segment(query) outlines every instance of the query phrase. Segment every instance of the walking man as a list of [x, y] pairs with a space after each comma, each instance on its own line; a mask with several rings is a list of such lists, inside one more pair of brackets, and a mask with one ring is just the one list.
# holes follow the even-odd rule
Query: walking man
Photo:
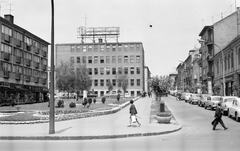
[[218, 103], [216, 107], [216, 109], [214, 117], [215, 117], [214, 121], [212, 121], [213, 129], [214, 131], [216, 127], [219, 121], [220, 125], [221, 124], [225, 131], [226, 130], [228, 129], [224, 124], [222, 120], [222, 112], [220, 107], [221, 105], [221, 103]]
[[130, 109], [130, 125], [127, 127], [131, 127], [132, 122], [135, 122], [135, 120], [138, 124], [139, 127], [141, 125], [137, 119], [137, 116], [136, 118], [137, 111], [135, 105], [132, 103], [135, 101], [131, 100], [130, 99], [130, 103], [131, 105], [129, 111]]

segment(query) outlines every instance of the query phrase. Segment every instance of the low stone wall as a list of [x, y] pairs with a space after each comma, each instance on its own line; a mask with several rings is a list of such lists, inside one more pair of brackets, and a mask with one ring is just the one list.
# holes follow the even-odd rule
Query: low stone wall
[[[112, 114], [117, 112], [124, 108], [130, 104], [130, 101], [129, 101], [125, 103], [117, 106], [110, 109], [104, 110], [92, 110], [88, 112], [84, 112], [76, 113], [65, 114], [62, 112], [63, 114], [61, 114], [55, 115], [55, 120], [56, 122], [61, 121], [76, 119], [83, 118], [98, 116]], [[41, 112], [38, 112], [36, 116], [40, 116], [41, 120], [27, 121], [0, 121], [0, 124], [29, 124], [44, 123], [48, 123], [49, 121], [49, 115], [47, 115], [44, 113], [40, 111]], [[132, 99], [135, 101], [139, 99], [139, 97]]]

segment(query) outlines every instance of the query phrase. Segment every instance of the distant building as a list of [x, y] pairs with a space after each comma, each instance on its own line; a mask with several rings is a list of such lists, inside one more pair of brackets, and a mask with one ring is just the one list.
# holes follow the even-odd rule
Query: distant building
[[0, 17], [1, 34], [0, 39], [1, 43], [0, 64], [0, 105], [9, 105], [14, 98], [15, 103], [19, 104], [28, 103], [40, 102], [47, 101], [46, 95], [48, 91], [48, 77], [47, 73], [48, 59], [48, 47], [49, 43], [35, 35], [24, 29], [14, 24], [14, 17], [11, 15], [5, 15], [4, 18]]
[[79, 64], [85, 64], [88, 69], [88, 73], [92, 79], [92, 85], [91, 89], [99, 96], [103, 96], [108, 93], [107, 83], [109, 79], [114, 87], [113, 90], [118, 90], [116, 76], [120, 74], [124, 74], [128, 75], [128, 86], [127, 90], [130, 96], [137, 96], [144, 90], [146, 90], [146, 82], [145, 67], [144, 50], [143, 46], [141, 42], [131, 42], [117, 43], [119, 42], [111, 43], [104, 43], [103, 44], [101, 40], [99, 43], [76, 43], [60, 44], [56, 44], [55, 55], [55, 66], [58, 67], [61, 62], [70, 62], [73, 66], [76, 71]]

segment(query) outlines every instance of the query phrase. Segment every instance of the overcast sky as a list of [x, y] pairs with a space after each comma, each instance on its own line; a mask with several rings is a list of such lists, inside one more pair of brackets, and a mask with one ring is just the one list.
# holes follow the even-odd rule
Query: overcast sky
[[[81, 41], [77, 37], [77, 28], [81, 26], [94, 27], [120, 27], [120, 33], [119, 42], [142, 42], [145, 50], [145, 65], [149, 67], [152, 75], [166, 75], [174, 72], [179, 63], [179, 60], [184, 61], [188, 55], [188, 51], [199, 45], [197, 41], [199, 33], [205, 25], [210, 25], [235, 11], [235, 3], [238, 8], [240, 4], [239, 0], [55, 0], [55, 44], [60, 43], [76, 43]], [[1, 7], [1, 16], [11, 13], [14, 17], [14, 23], [45, 40], [51, 43], [51, 0], [0, 0]], [[49, 46], [49, 51], [51, 50]]]

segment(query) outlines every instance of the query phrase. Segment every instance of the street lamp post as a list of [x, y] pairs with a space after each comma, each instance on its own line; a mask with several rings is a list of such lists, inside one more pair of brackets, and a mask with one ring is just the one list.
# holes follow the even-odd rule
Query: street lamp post
[[[213, 43], [213, 45], [214, 45], [220, 50], [222, 57], [222, 71], [223, 85], [223, 96], [225, 96], [225, 73], [224, 69], [225, 71], [224, 59], [224, 55], [222, 50], [218, 45]], [[202, 39], [198, 39], [199, 43], [206, 42], [208, 41]]]

